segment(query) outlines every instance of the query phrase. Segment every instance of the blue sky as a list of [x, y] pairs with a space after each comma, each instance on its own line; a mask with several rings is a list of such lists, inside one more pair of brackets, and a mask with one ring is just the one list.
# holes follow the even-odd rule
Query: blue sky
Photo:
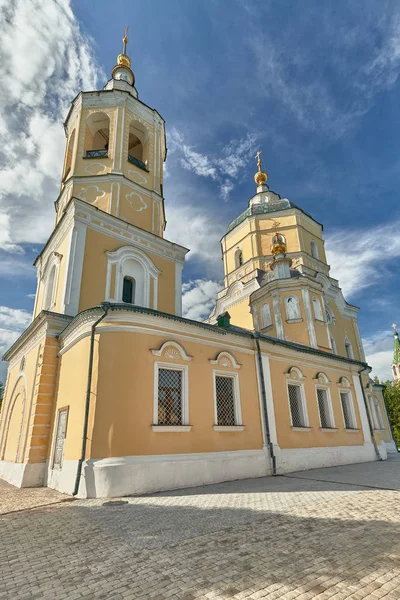
[[168, 159], [165, 184], [167, 237], [191, 248], [184, 274], [184, 305], [188, 315], [200, 318], [211, 308], [222, 274], [219, 240], [229, 222], [242, 211], [254, 191], [255, 150], [261, 147], [271, 189], [296, 203], [323, 224], [332, 276], [339, 279], [347, 300], [361, 307], [359, 321], [370, 363], [379, 375], [389, 378], [392, 347], [391, 322], [400, 322], [398, 268], [400, 256], [398, 182], [399, 178], [400, 6], [396, 1], [375, 0], [323, 2], [315, 0], [152, 0], [148, 2], [91, 0], [46, 2], [38, 0], [32, 12], [32, 0], [14, 0], [0, 10], [8, 19], [0, 46], [0, 67], [7, 82], [0, 94], [0, 169], [0, 349], [4, 349], [28, 322], [37, 280], [31, 263], [51, 231], [64, 147], [61, 122], [76, 91], [103, 86], [120, 51], [122, 34], [126, 24], [130, 27], [128, 48], [140, 98], [160, 112], [167, 122]]

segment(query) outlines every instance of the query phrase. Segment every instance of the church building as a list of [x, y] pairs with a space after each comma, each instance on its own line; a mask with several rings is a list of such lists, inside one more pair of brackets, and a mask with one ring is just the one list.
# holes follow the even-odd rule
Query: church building
[[358, 308], [346, 302], [337, 280], [331, 277], [325, 254], [322, 225], [291, 201], [270, 190], [259, 152], [255, 177], [256, 189], [246, 208], [229, 226], [221, 241], [224, 267], [224, 287], [208, 320], [200, 322], [182, 318], [182, 270], [188, 249], [164, 238], [167, 209], [163, 194], [163, 164], [166, 158], [165, 123], [159, 112], [139, 100], [124, 35], [122, 52], [104, 89], [78, 93], [65, 120], [66, 148], [54, 229], [36, 261], [37, 289], [32, 322], [4, 356], [9, 365], [0, 424], [0, 477], [19, 487], [45, 486], [82, 497], [115, 497], [238, 479], [278, 474], [319, 467], [385, 459], [395, 449], [381, 389], [370, 380], [357, 322]]

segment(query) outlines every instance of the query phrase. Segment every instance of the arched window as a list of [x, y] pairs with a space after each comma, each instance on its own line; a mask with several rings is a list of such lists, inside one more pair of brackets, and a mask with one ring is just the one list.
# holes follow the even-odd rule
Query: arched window
[[75, 128], [69, 138], [67, 149], [65, 161], [65, 166], [64, 170], [63, 181], [67, 177], [71, 169], [74, 145], [75, 137]]
[[243, 265], [243, 253], [241, 249], [239, 247], [235, 252], [235, 268], [238, 268]]
[[108, 153], [110, 134], [110, 120], [107, 114], [100, 112], [96, 112], [89, 116], [86, 122], [85, 139], [85, 157], [89, 158], [108, 157]]
[[285, 300], [286, 316], [288, 321], [301, 319], [300, 307], [298, 299], [296, 296], [290, 296], [285, 298]]
[[314, 258], [319, 259], [319, 254], [317, 245], [315, 241], [313, 240], [311, 240], [310, 246], [311, 250], [311, 254]]
[[45, 285], [45, 289], [43, 305], [43, 310], [50, 310], [53, 306], [54, 287], [55, 283], [56, 271], [56, 265], [53, 265], [51, 269], [50, 274]]
[[147, 145], [146, 143], [148, 136], [147, 132], [139, 122], [131, 122], [129, 129], [128, 154], [128, 161], [142, 169], [147, 170], [147, 157], [145, 157], [145, 149], [147, 152]]
[[123, 282], [123, 286], [122, 301], [125, 303], [129, 303], [134, 304], [135, 302], [136, 280], [132, 277], [124, 277]]
[[313, 296], [312, 300], [315, 318], [316, 320], [323, 321], [323, 317], [321, 305], [320, 300], [315, 296]]
[[345, 342], [345, 349], [346, 355], [348, 358], [353, 359], [354, 357], [352, 346], [349, 340], [346, 335]]
[[264, 303], [261, 308], [261, 328], [265, 328], [270, 326], [272, 323], [271, 313], [269, 304], [268, 303]]

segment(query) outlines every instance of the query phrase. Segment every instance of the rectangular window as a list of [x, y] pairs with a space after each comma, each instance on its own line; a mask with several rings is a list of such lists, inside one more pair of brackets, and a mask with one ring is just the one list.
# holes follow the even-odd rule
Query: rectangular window
[[232, 426], [236, 425], [235, 404], [235, 391], [234, 378], [232, 377], [216, 375], [215, 380], [216, 405], [217, 415], [217, 425], [222, 426]]
[[318, 404], [320, 419], [321, 428], [329, 429], [334, 427], [329, 398], [327, 390], [322, 388], [317, 388], [317, 394]]
[[307, 421], [301, 394], [301, 389], [299, 385], [289, 384], [288, 387], [289, 400], [291, 417], [293, 427], [307, 427]]
[[183, 425], [182, 414], [183, 384], [183, 371], [177, 369], [159, 368], [158, 373], [158, 425]]
[[53, 464], [53, 468], [61, 469], [63, 461], [66, 432], [68, 411], [68, 408], [58, 410], [58, 416], [56, 434], [54, 452]]
[[350, 395], [348, 392], [340, 392], [340, 396], [341, 400], [343, 415], [345, 427], [347, 429], [356, 429], [356, 425], [353, 413]]

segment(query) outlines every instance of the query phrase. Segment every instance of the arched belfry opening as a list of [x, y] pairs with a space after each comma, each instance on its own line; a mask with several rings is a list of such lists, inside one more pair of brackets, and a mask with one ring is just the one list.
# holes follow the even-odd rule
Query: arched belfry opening
[[110, 120], [107, 114], [100, 112], [96, 112], [89, 116], [86, 121], [85, 140], [85, 150], [84, 157], [89, 158], [108, 157], [109, 142], [110, 136]]
[[131, 121], [129, 128], [128, 157], [128, 161], [142, 169], [148, 170], [147, 160], [148, 156], [148, 132], [141, 124], [135, 121]]

